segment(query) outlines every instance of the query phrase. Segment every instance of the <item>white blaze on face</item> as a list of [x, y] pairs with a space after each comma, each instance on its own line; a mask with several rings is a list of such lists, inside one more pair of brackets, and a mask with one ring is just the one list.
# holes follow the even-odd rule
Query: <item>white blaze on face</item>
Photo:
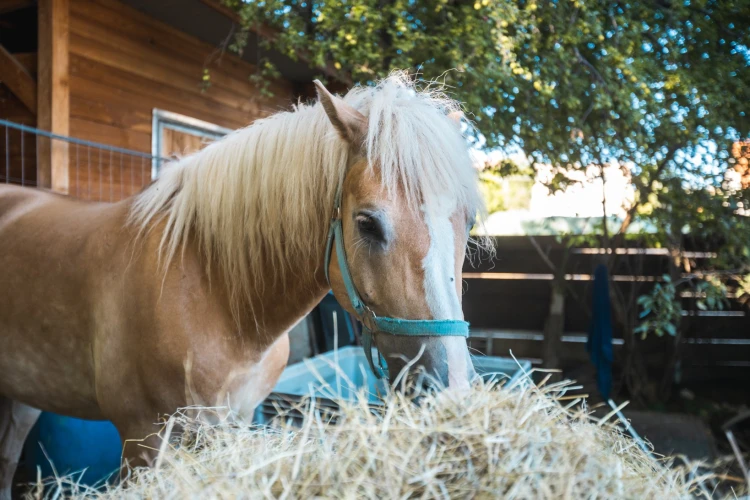
[[[430, 239], [430, 247], [423, 261], [425, 298], [435, 320], [463, 319], [463, 315], [459, 298], [456, 289], [455, 263], [456, 255], [454, 228], [450, 219], [455, 209], [454, 200], [440, 199], [435, 205], [422, 207]], [[464, 337], [446, 336], [439, 338], [446, 350], [449, 388], [468, 389], [468, 382], [475, 375]]]
[[424, 285], [426, 300], [434, 319], [440, 320], [449, 319], [462, 319], [462, 312], [459, 299], [456, 290], [455, 277], [455, 252], [454, 229], [450, 219], [455, 207], [455, 202], [451, 199], [440, 199], [432, 206], [423, 206], [424, 219], [427, 226], [430, 239], [430, 247], [423, 261], [424, 279]]

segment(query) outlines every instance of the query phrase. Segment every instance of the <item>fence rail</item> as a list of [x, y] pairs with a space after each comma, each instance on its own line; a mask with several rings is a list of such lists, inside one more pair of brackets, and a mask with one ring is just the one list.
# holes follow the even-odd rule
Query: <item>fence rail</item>
[[[57, 160], [67, 161], [67, 179], [62, 179], [68, 195], [84, 200], [113, 202], [133, 195], [150, 183], [153, 177], [152, 167], [154, 163], [163, 165], [172, 160], [142, 152], [57, 134], [6, 120], [0, 119], [0, 182], [31, 186], [39, 186], [43, 173], [38, 170], [43, 166], [45, 153], [55, 149], [63, 154]], [[47, 168], [55, 168], [54, 164]]]

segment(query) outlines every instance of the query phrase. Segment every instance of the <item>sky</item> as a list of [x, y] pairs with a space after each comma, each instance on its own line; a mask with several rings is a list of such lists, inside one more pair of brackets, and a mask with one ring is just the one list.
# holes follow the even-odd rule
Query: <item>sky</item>
[[[541, 218], [557, 216], [566, 217], [603, 217], [602, 195], [606, 195], [606, 209], [608, 215], [624, 216], [625, 210], [633, 198], [633, 187], [629, 179], [617, 163], [605, 168], [604, 192], [598, 167], [592, 167], [584, 171], [573, 171], [568, 175], [582, 183], [569, 187], [565, 192], [550, 193], [543, 183], [545, 179], [552, 175], [552, 167], [537, 166], [536, 180], [532, 188], [530, 206], [523, 216], [533, 218]], [[506, 156], [520, 164], [529, 164], [522, 153], [508, 155], [499, 151], [486, 152], [476, 149], [472, 154], [478, 163], [483, 165], [485, 161], [495, 161]]]

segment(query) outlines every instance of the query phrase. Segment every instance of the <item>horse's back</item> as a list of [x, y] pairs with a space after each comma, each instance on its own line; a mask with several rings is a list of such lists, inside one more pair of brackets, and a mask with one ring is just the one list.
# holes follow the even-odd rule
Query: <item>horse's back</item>
[[49, 283], [49, 279], [63, 277], [77, 282], [85, 268], [75, 268], [91, 258], [87, 249], [92, 236], [99, 237], [106, 224], [106, 206], [102, 204], [91, 204], [39, 189], [10, 186], [0, 186], [0, 276], [5, 281], [16, 281], [24, 277], [32, 281], [26, 284], [32, 287]]
[[41, 205], [55, 198], [54, 194], [42, 190], [29, 188], [6, 184], [7, 185], [0, 185], [0, 232], [15, 221], [24, 214], [37, 208]]
[[[8, 184], [4, 185], [0, 184], [0, 233], [6, 231], [20, 223], [25, 225], [44, 226], [48, 228], [54, 228], [57, 224], [65, 227], [76, 226], [80, 227], [78, 221], [71, 220], [69, 214], [91, 213], [104, 204], [83, 202], [65, 196], [42, 189], [24, 187]], [[44, 236], [42, 233], [36, 236]]]

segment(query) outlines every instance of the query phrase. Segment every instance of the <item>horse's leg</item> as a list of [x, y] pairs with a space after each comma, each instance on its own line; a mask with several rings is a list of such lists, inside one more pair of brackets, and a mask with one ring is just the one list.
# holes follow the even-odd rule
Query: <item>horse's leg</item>
[[137, 467], [149, 467], [153, 465], [159, 450], [162, 444], [162, 439], [156, 433], [161, 429], [153, 424], [153, 420], [142, 423], [136, 423], [130, 422], [120, 425], [116, 424], [121, 438], [123, 450], [122, 455], [122, 460], [121, 479], [125, 479], [128, 475], [130, 470]]
[[36, 409], [0, 396], [0, 500], [10, 500], [13, 479], [23, 447], [25, 441], [29, 432], [35, 423], [41, 412]]

